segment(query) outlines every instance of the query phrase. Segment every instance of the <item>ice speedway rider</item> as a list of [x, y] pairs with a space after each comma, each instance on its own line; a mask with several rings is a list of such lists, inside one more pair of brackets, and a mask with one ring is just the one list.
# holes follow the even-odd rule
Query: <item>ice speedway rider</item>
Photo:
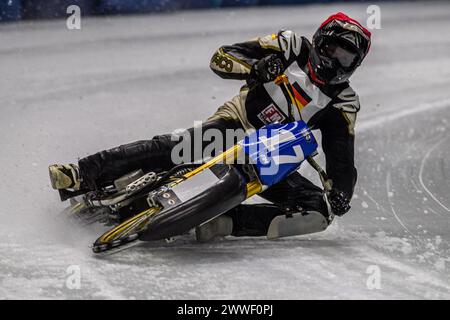
[[[321, 212], [326, 218], [331, 212], [341, 217], [350, 209], [349, 205], [357, 178], [357, 173], [354, 163], [354, 130], [356, 115], [360, 108], [358, 96], [349, 85], [349, 78], [362, 62], [369, 51], [371, 33], [355, 20], [342, 13], [337, 13], [325, 20], [314, 34], [311, 42], [307, 39], [287, 30], [233, 45], [224, 45], [216, 51], [211, 60], [210, 67], [220, 78], [246, 81], [239, 94], [223, 105], [203, 124], [202, 130], [214, 128], [223, 132], [227, 129], [253, 130], [274, 122], [284, 123], [302, 119], [313, 129], [320, 129], [322, 136], [322, 148], [326, 158], [326, 170], [334, 188], [325, 195], [324, 191], [297, 172], [259, 194], [272, 204], [240, 205], [196, 229], [198, 241], [206, 241], [219, 235], [252, 236], [266, 235], [270, 223], [274, 217], [301, 210]], [[170, 169], [174, 165], [171, 159], [171, 150], [179, 142], [171, 140], [171, 135], [167, 134], [102, 151], [79, 160], [78, 164], [50, 165], [49, 170], [52, 186], [56, 189], [92, 190], [104, 186], [125, 174], [139, 168], [156, 172]], [[273, 81], [279, 74], [287, 74], [294, 90], [297, 108], [293, 111], [295, 119], [288, 117], [286, 98], [278, 93], [279, 89]], [[193, 133], [192, 127], [188, 132]]]

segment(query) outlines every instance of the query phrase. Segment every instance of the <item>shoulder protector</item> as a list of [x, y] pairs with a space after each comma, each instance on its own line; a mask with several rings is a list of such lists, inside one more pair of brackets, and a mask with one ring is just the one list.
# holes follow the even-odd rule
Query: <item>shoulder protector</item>
[[360, 106], [359, 97], [355, 92], [349, 85], [348, 87], [341, 91], [337, 96], [333, 105], [333, 107], [334, 107], [344, 112], [351, 113], [356, 113], [360, 110]]
[[292, 31], [288, 30], [278, 32], [278, 43], [281, 50], [287, 62], [288, 60], [296, 59], [300, 55], [302, 43], [302, 38]]

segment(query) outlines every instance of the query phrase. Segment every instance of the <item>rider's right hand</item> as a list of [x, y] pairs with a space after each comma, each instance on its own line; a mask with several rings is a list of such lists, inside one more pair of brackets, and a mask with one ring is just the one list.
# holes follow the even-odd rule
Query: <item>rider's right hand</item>
[[273, 81], [283, 72], [283, 64], [280, 58], [276, 54], [272, 54], [263, 58], [254, 64], [251, 70], [250, 75], [251, 78], [261, 83], [265, 83]]
[[328, 200], [330, 204], [332, 212], [336, 215], [338, 216], [342, 216], [350, 210], [350, 200], [348, 196], [343, 192], [335, 189], [332, 189], [328, 194]]

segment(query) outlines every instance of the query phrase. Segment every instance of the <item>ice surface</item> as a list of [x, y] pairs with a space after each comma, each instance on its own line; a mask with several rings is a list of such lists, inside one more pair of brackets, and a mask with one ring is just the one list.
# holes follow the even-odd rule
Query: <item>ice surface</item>
[[[99, 150], [192, 125], [194, 120], [204, 120], [222, 103], [237, 93], [241, 82], [221, 80], [208, 69], [209, 60], [216, 47], [288, 28], [310, 37], [320, 22], [338, 9], [365, 21], [366, 5], [335, 5], [176, 13], [167, 15], [83, 19], [81, 31], [67, 31], [64, 21], [30, 22], [0, 25], [0, 121], [1, 151], [0, 298], [233, 298], [237, 299], [340, 298], [450, 298], [450, 200], [450, 135], [449, 126], [450, 104], [450, 33], [436, 31], [450, 29], [450, 4], [415, 3], [381, 4], [382, 30], [374, 30], [372, 51], [361, 69], [355, 73], [352, 84], [361, 97], [362, 107], [357, 124], [356, 155], [359, 177], [351, 212], [321, 234], [269, 242], [264, 239], [234, 239], [199, 245], [188, 238], [177, 244], [145, 244], [106, 258], [95, 258], [88, 247], [104, 228], [98, 226], [85, 229], [69, 223], [60, 213], [64, 206], [50, 189], [46, 165], [56, 162], [70, 162]], [[77, 291], [66, 288], [67, 268], [72, 265], [80, 266], [82, 287]], [[379, 289], [367, 286], [372, 266], [378, 266], [381, 276]]]

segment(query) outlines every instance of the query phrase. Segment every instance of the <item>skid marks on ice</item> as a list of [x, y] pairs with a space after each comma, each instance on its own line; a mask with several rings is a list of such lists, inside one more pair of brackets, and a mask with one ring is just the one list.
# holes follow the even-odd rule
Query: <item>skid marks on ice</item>
[[407, 228], [396, 212], [394, 208], [393, 202], [392, 202], [390, 198], [392, 198], [394, 194], [393, 193], [392, 188], [391, 177], [391, 173], [392, 172], [388, 171], [386, 177], [386, 190], [388, 202], [392, 213], [395, 218], [402, 228], [410, 234], [412, 235], [411, 231]]
[[[449, 158], [450, 131], [446, 119], [447, 112], [444, 103], [431, 103], [429, 108], [424, 108], [420, 114], [419, 109], [400, 113], [401, 117], [394, 116], [384, 117], [385, 122], [376, 120], [364, 124], [357, 140], [357, 163], [359, 162], [359, 180], [354, 201], [354, 212], [359, 209], [360, 215], [355, 217], [355, 222], [360, 228], [373, 234], [380, 244], [379, 248], [389, 251], [396, 247], [405, 254], [405, 261], [424, 268], [430, 267], [434, 270], [443, 271], [449, 268], [450, 259], [449, 236], [450, 221], [446, 202], [450, 184], [442, 177], [445, 170], [445, 160]], [[382, 238], [387, 235], [401, 240], [386, 243]], [[394, 226], [399, 225], [400, 229]]]
[[423, 179], [424, 172], [424, 168], [431, 154], [432, 153], [449, 137], [441, 137], [435, 144], [431, 146], [424, 156], [422, 160], [420, 165], [419, 176], [418, 175], [420, 184], [427, 194], [444, 210], [448, 213], [450, 213], [450, 209], [441, 202], [428, 188], [424, 182], [424, 177]]

